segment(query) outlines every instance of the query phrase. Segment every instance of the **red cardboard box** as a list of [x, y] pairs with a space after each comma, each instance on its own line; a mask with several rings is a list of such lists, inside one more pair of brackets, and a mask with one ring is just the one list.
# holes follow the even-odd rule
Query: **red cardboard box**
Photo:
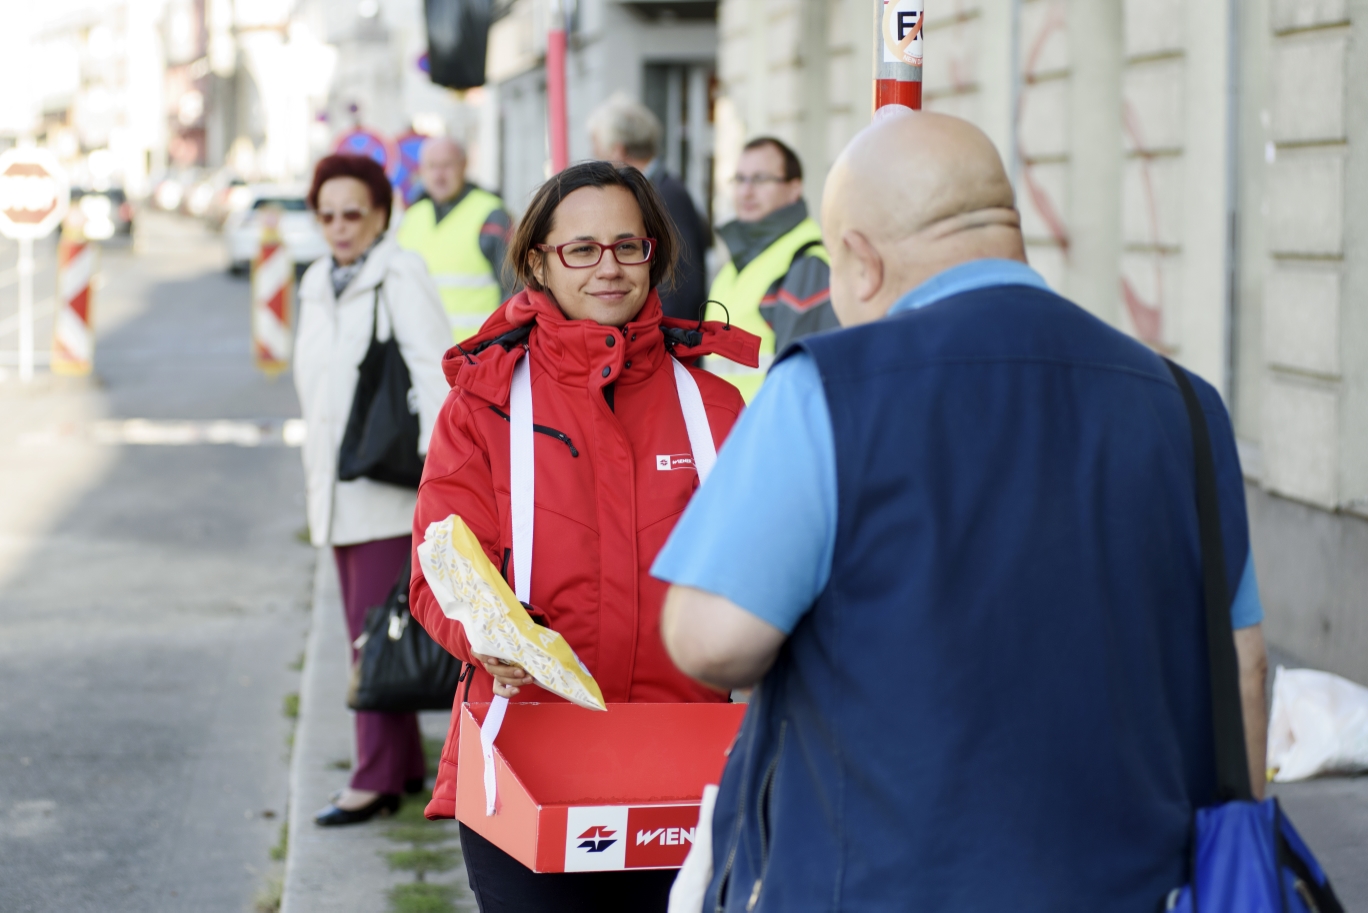
[[740, 725], [746, 706], [737, 704], [610, 704], [606, 712], [591, 711], [569, 703], [511, 703], [493, 749], [497, 783], [495, 815], [486, 816], [479, 728], [489, 704], [462, 704], [455, 817], [536, 872], [595, 871], [647, 868], [679, 868], [692, 844], [704, 785], [719, 782], [726, 753]]

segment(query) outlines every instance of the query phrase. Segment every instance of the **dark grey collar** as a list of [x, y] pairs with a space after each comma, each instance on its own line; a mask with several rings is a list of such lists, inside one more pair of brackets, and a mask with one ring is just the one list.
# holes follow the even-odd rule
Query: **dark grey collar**
[[720, 227], [718, 231], [731, 254], [733, 264], [738, 272], [781, 237], [791, 231], [807, 218], [808, 213], [804, 199], [784, 207], [755, 222], [746, 222], [735, 220]]
[[473, 186], [468, 182], [466, 182], [456, 196], [444, 203], [440, 203], [434, 199], [432, 199], [435, 217], [433, 222], [440, 223], [470, 192]]

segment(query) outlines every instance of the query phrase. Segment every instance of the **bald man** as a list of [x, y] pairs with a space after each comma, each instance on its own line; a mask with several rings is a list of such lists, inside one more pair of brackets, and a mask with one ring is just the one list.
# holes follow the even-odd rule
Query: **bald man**
[[[716, 798], [708, 910], [1151, 911], [1186, 878], [1193, 812], [1216, 795], [1193, 446], [1182, 394], [1168, 366], [1156, 354], [1056, 295], [1027, 264], [1012, 189], [988, 138], [963, 120], [907, 111], [882, 118], [855, 138], [832, 169], [823, 201], [823, 235], [832, 259], [832, 299], [844, 329], [802, 340], [782, 357], [731, 435], [652, 569], [671, 584], [662, 621], [663, 642], [682, 671], [719, 688], [757, 687]], [[1241, 672], [1249, 773], [1262, 783], [1264, 656], [1240, 472], [1231, 425], [1216, 391], [1193, 376], [1191, 382], [1211, 432], [1229, 592]], [[753, 544], [739, 561], [730, 545], [739, 538]]]
[[421, 255], [441, 294], [456, 342], [475, 334], [491, 313], [507, 298], [511, 290], [503, 283], [503, 265], [511, 222], [500, 198], [465, 181], [467, 158], [463, 147], [453, 139], [438, 136], [425, 141], [420, 150], [419, 175], [425, 195], [407, 210], [398, 231], [398, 244]]

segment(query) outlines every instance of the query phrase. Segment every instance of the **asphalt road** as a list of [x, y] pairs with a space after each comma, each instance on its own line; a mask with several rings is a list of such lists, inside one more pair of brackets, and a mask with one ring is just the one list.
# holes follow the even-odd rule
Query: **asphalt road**
[[[95, 380], [71, 381], [41, 376], [27, 389], [0, 366], [0, 909], [6, 912], [247, 911], [278, 865], [269, 858], [285, 815], [290, 722], [281, 707], [301, 676], [291, 665], [303, 652], [314, 552], [295, 537], [304, 522], [299, 454], [280, 440], [280, 420], [299, 414], [289, 377], [268, 380], [251, 365], [246, 281], [225, 276], [217, 239], [189, 221], [153, 215], [143, 221], [135, 249], [126, 242], [104, 251]], [[214, 420], [249, 420], [215, 427], [229, 443], [169, 444], [204, 432]], [[15, 337], [0, 335], [0, 349], [12, 349]]]

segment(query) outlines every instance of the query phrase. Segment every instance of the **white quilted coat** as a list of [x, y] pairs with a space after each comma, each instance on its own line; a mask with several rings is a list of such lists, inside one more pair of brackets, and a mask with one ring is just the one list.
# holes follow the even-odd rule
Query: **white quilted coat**
[[451, 330], [437, 289], [419, 255], [400, 249], [392, 237], [386, 237], [371, 251], [360, 272], [337, 299], [333, 294], [330, 256], [314, 262], [302, 277], [293, 374], [307, 431], [302, 453], [307, 485], [307, 513], [312, 542], [315, 546], [352, 544], [410, 534], [417, 492], [413, 490], [365, 479], [339, 483], [336, 478], [339, 449], [351, 408], [360, 365], [369, 345], [377, 286], [380, 300], [378, 339], [388, 339], [392, 327], [411, 376], [420, 422], [420, 452], [425, 453], [436, 417], [449, 388], [441, 369], [441, 359], [451, 343]]

